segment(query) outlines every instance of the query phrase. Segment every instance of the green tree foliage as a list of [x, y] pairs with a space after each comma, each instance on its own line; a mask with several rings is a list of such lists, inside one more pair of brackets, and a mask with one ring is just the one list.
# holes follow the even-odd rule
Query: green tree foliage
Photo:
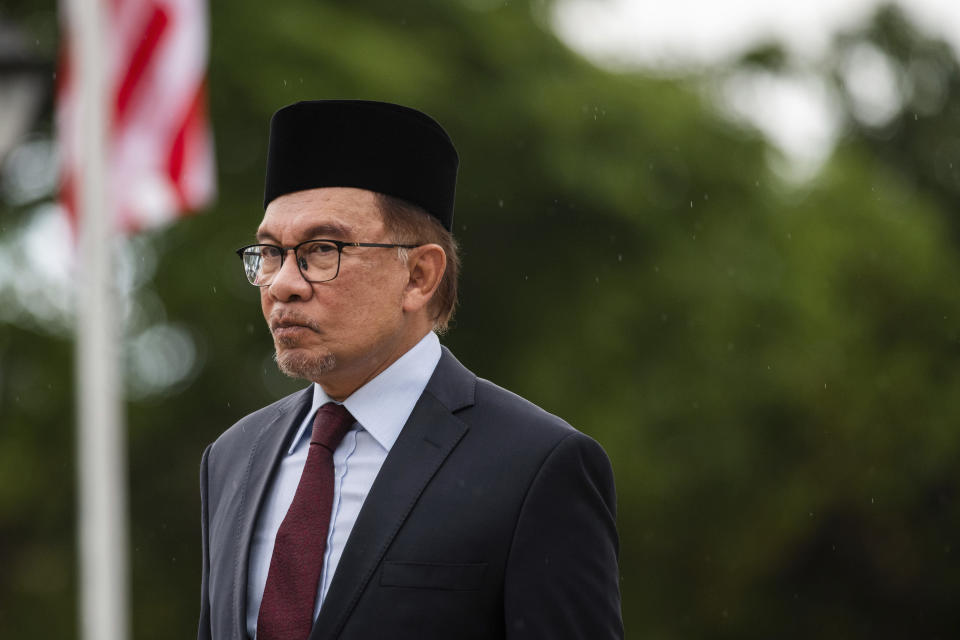
[[[873, 155], [895, 170], [908, 185], [937, 198], [949, 217], [950, 229], [956, 240], [960, 240], [960, 216], [955, 215], [960, 198], [960, 141], [957, 133], [960, 128], [960, 65], [954, 51], [948, 43], [927, 36], [915, 27], [899, 9], [891, 5], [879, 11], [871, 22], [838, 38], [828, 65], [844, 104], [848, 124], [858, 142], [865, 145]], [[889, 69], [896, 99], [891, 112], [881, 119], [874, 119], [861, 107], [844, 74], [844, 62], [863, 50], [876, 51]]]
[[[892, 638], [948, 635], [957, 623], [953, 600], [960, 584], [954, 540], [959, 526], [955, 477], [960, 441], [954, 425], [960, 303], [954, 284], [960, 276], [943, 189], [918, 179], [914, 161], [894, 162], [880, 138], [857, 127], [812, 184], [787, 187], [768, 168], [765, 142], [719, 117], [696, 90], [698, 78], [667, 79], [599, 70], [567, 50], [548, 29], [546, 2], [285, 2], [272, 5], [240, 0], [212, 6], [211, 109], [217, 140], [220, 198], [213, 210], [147, 236], [145, 246], [158, 257], [154, 275], [134, 294], [141, 324], [167, 322], [191, 337], [198, 359], [190, 377], [160, 394], [137, 395], [128, 405], [135, 638], [190, 637], [195, 626], [199, 570], [197, 467], [202, 448], [239, 417], [300, 386], [276, 373], [255, 290], [245, 283], [231, 250], [249, 240], [259, 220], [268, 117], [278, 107], [299, 99], [345, 97], [392, 100], [425, 109], [448, 127], [463, 157], [454, 228], [463, 246], [462, 307], [445, 342], [474, 371], [526, 396], [600, 440], [612, 457], [618, 482], [624, 615], [630, 636], [650, 638]], [[0, 565], [0, 637], [75, 637], [71, 344], [27, 322], [0, 324]], [[897, 133], [920, 164], [941, 151], [913, 140], [915, 130], [905, 125]], [[957, 94], [950, 90], [936, 119], [957, 109]], [[946, 82], [958, 82], [951, 57]]]

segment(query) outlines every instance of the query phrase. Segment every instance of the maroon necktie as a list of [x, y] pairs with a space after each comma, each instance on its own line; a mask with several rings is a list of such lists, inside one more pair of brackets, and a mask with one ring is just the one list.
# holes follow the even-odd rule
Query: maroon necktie
[[307, 640], [312, 626], [314, 606], [321, 576], [333, 501], [334, 479], [333, 452], [355, 420], [344, 406], [330, 402], [320, 407], [314, 421], [308, 456], [292, 502], [283, 521], [278, 529], [258, 618], [257, 640]]

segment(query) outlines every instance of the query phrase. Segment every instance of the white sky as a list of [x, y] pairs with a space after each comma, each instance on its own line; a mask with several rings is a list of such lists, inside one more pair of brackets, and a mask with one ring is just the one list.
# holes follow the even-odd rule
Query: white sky
[[[725, 62], [763, 42], [779, 41], [802, 62], [814, 63], [826, 50], [834, 33], [865, 23], [882, 2], [878, 0], [566, 0], [557, 6], [553, 17], [555, 30], [569, 45], [601, 65], [671, 70]], [[722, 109], [758, 127], [783, 153], [782, 175], [800, 181], [813, 175], [831, 150], [841, 130], [838, 104], [829, 87], [813, 71], [788, 77], [759, 74], [729, 79], [718, 91], [717, 102]], [[848, 84], [862, 111], [878, 123], [896, 110], [894, 80], [882, 57], [863, 50], [849, 62]], [[896, 0], [920, 29], [949, 41], [960, 53], [960, 0]]]

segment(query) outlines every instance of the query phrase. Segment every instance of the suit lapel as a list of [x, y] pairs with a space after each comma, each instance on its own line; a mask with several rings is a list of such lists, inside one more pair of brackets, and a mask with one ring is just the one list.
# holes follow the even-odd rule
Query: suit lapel
[[472, 404], [476, 379], [444, 348], [440, 362], [384, 463], [366, 499], [346, 545], [309, 640], [328, 640], [337, 637], [394, 538], [426, 486], [469, 428], [451, 412]]
[[312, 404], [312, 385], [303, 391], [289, 397], [286, 402], [280, 404], [272, 421], [262, 428], [251, 448], [237, 518], [237, 561], [235, 566], [233, 603], [234, 638], [246, 638], [247, 594], [249, 555], [258, 513], [283, 453], [288, 446], [291, 435], [306, 416], [306, 412]]

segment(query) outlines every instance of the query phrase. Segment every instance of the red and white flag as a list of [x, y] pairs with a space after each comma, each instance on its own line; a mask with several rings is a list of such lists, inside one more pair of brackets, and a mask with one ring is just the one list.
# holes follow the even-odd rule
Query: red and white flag
[[[212, 134], [208, 123], [206, 99], [206, 71], [208, 52], [208, 21], [205, 0], [102, 0], [105, 18], [105, 71], [110, 113], [106, 168], [107, 196], [119, 231], [132, 232], [164, 223], [208, 205], [216, 193]], [[76, 228], [79, 151], [79, 97], [72, 67], [73, 20], [67, 11], [62, 16], [63, 47], [57, 86], [57, 121], [61, 160], [61, 200]]]

